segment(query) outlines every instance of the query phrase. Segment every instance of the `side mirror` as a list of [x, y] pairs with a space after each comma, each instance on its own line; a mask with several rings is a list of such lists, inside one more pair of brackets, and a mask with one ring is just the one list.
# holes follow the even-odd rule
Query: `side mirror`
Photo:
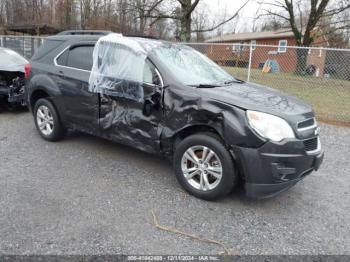
[[152, 102], [151, 101], [147, 99], [147, 101], [146, 99], [144, 105], [143, 110], [143, 114], [146, 116], [150, 116], [152, 114], [154, 106]]
[[158, 91], [153, 92], [150, 96], [146, 97], [144, 102], [143, 113], [145, 116], [149, 116], [152, 114], [154, 110], [158, 110], [160, 108], [161, 102], [161, 93]]

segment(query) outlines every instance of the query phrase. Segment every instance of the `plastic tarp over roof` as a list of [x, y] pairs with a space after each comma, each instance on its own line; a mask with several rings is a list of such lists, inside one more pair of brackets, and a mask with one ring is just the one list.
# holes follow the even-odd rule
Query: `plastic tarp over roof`
[[24, 65], [29, 63], [27, 60], [14, 51], [9, 49], [1, 48], [0, 49], [0, 71], [20, 72], [24, 72]]
[[144, 68], [147, 56], [147, 52], [138, 42], [130, 38], [124, 37], [120, 34], [112, 33], [99, 39], [94, 48], [93, 55], [93, 65], [89, 81], [89, 91], [104, 94], [128, 98], [137, 101], [143, 100], [143, 92], [142, 87]]

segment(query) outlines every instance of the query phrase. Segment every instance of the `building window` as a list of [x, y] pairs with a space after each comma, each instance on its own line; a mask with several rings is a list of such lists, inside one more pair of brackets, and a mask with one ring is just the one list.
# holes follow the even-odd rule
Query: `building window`
[[238, 52], [238, 53], [243, 51], [244, 45], [243, 47], [243, 42], [238, 43], [234, 44], [233, 44], [232, 48], [233, 52]]
[[251, 40], [251, 44], [252, 50], [256, 50], [256, 40]]
[[281, 53], [285, 53], [287, 50], [287, 40], [280, 40], [279, 43], [278, 48], [278, 52]]

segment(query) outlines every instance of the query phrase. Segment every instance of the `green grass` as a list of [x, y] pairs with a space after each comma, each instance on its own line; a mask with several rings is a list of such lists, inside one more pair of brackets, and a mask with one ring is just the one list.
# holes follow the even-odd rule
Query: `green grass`
[[[250, 81], [256, 83], [268, 86], [282, 91], [298, 97], [312, 105], [315, 110], [317, 117], [325, 121], [344, 122], [350, 125], [350, 81], [308, 76], [299, 76], [292, 73], [262, 73], [261, 70], [253, 69], [251, 72], [251, 76]], [[225, 67], [224, 69], [234, 76], [242, 80], [246, 80], [248, 70], [243, 68]]]

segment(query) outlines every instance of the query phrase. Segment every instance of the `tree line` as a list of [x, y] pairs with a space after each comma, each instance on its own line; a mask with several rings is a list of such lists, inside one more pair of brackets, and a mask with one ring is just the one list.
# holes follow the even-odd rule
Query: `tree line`
[[222, 25], [236, 18], [240, 12], [249, 1], [247, 0], [232, 14], [213, 24], [207, 21], [204, 13], [209, 11], [199, 7], [201, 0], [2, 0], [0, 3], [0, 25], [44, 24], [56, 26], [60, 29], [101, 29], [110, 30], [131, 35], [135, 34], [142, 35], [147, 34], [162, 38], [176, 37], [184, 41], [190, 41], [193, 35], [201, 39], [203, 32], [212, 31], [218, 28]]
[[220, 34], [224, 25], [230, 23], [228, 34], [237, 32], [235, 26], [239, 20], [244, 21], [245, 17], [240, 15], [250, 1], [259, 7], [250, 29], [245, 27], [245, 31], [255, 31], [288, 27], [293, 31], [297, 44], [301, 46], [311, 46], [315, 38], [313, 33], [315, 28], [322, 28], [323, 33], [328, 36], [330, 40], [339, 39], [337, 45], [347, 45], [350, 35], [350, 0], [276, 0], [272, 1], [258, 0], [233, 1], [227, 2], [235, 7], [231, 14], [224, 12], [219, 19], [209, 18], [211, 10], [205, 6], [205, 0], [0, 0], [0, 26], [13, 25], [38, 25], [43, 24], [55, 26], [60, 30], [71, 29], [91, 29], [110, 30], [128, 35], [148, 35], [165, 39], [174, 38], [184, 41], [203, 41], [207, 32], [213, 32]]

